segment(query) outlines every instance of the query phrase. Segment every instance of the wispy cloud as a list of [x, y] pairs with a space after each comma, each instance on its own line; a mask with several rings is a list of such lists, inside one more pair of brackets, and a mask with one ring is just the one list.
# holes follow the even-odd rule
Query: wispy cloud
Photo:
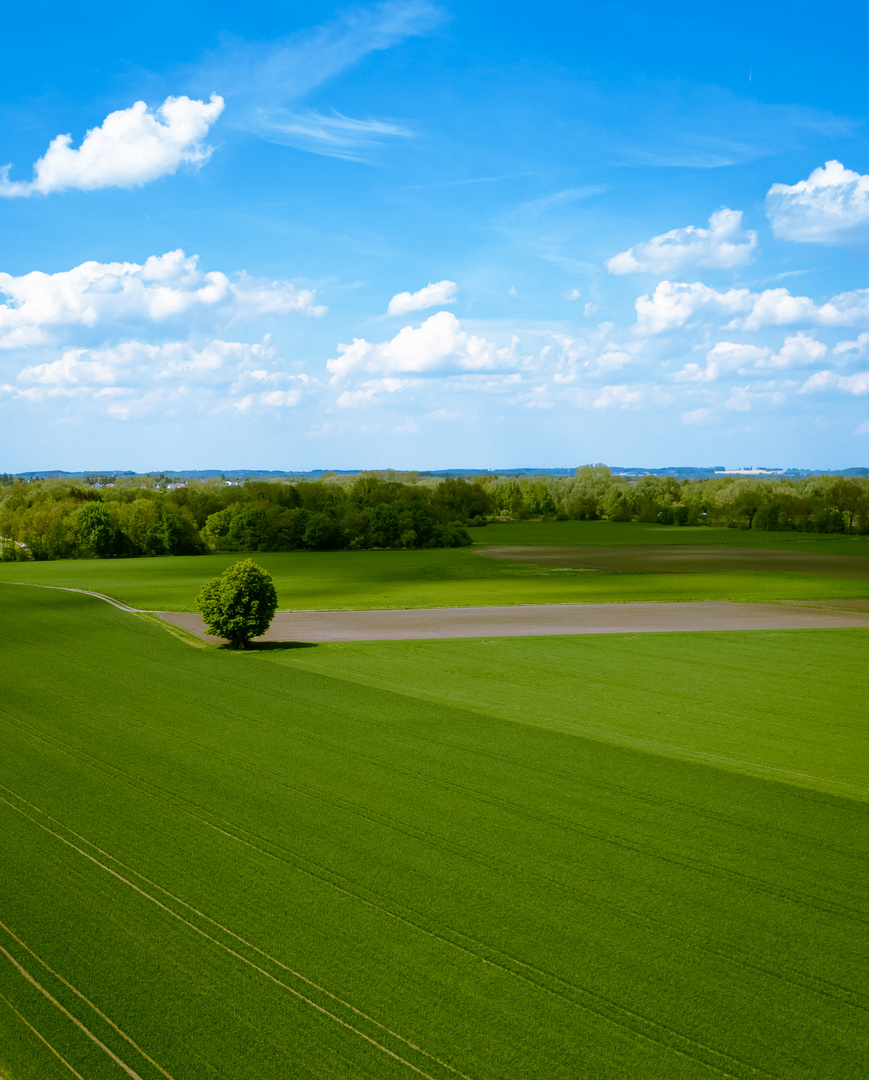
[[410, 132], [388, 120], [375, 118], [360, 119], [299, 106], [302, 101], [321, 86], [375, 52], [387, 50], [412, 37], [424, 35], [446, 19], [445, 9], [429, 0], [387, 0], [369, 7], [354, 9], [321, 26], [274, 41], [250, 42], [228, 37], [220, 47], [205, 56], [192, 75], [193, 85], [219, 86], [228, 103], [227, 123], [272, 142], [330, 156], [358, 159], [363, 150], [384, 137], [407, 136]]
[[293, 111], [286, 109], [273, 109], [257, 108], [250, 114], [247, 129], [267, 141], [325, 155], [352, 160], [361, 160], [362, 156], [360, 152], [378, 143], [384, 136], [409, 137], [412, 133], [400, 126], [382, 121], [353, 119], [337, 113], [326, 115], [313, 110]]

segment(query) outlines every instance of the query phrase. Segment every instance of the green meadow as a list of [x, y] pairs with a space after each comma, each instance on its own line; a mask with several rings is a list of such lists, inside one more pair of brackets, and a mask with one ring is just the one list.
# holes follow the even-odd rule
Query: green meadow
[[[489, 559], [478, 554], [479, 547], [493, 545], [623, 545], [704, 544], [818, 554], [864, 556], [869, 554], [869, 538], [791, 533], [744, 532], [737, 530], [594, 522], [535, 522], [495, 525], [473, 530], [475, 548], [424, 550], [254, 553], [253, 557], [273, 575], [282, 609], [402, 608], [591, 602], [729, 600], [741, 602], [864, 598], [869, 596], [869, 577], [860, 558], [854, 560], [860, 576], [851, 577], [773, 570], [664, 574], [569, 570]], [[108, 594], [134, 607], [152, 610], [192, 611], [201, 586], [243, 555], [225, 553], [202, 556], [16, 563], [0, 563], [0, 580], [86, 589]]]
[[667, 1080], [707, 1077], [858, 1080], [869, 1071], [867, 970], [866, 631], [395, 643], [233, 651], [191, 648], [152, 623], [80, 594], [0, 585], [0, 831], [0, 1075], [6, 1080], [229, 1077], [245, 1080], [285, 1077], [573, 1078]]

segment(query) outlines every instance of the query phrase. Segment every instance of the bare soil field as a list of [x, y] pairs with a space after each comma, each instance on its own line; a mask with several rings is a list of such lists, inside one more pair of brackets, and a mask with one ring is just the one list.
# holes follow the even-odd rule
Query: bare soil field
[[482, 549], [474, 554], [497, 560], [530, 563], [543, 566], [625, 573], [702, 573], [740, 571], [768, 571], [801, 573], [869, 581], [869, 559], [859, 556], [706, 545], [656, 546], [493, 546]]
[[[724, 602], [686, 602], [676, 603], [569, 604], [496, 607], [304, 612], [277, 612], [269, 631], [257, 640], [265, 642], [323, 642], [627, 633], [740, 630], [765, 630], [869, 627], [869, 613], [840, 611], [771, 604], [744, 604]], [[200, 615], [192, 613], [167, 612], [157, 613], [163, 620], [214, 644], [220, 640], [207, 634]]]

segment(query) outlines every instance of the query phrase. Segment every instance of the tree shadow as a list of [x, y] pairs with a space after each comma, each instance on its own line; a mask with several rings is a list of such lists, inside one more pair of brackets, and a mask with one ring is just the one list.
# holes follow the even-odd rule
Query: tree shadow
[[234, 648], [228, 641], [222, 643], [217, 647], [222, 650], [231, 651], [242, 653], [291, 650], [317, 647], [318, 643], [310, 642], [284, 641], [267, 641], [261, 642], [251, 641], [243, 648]]
[[303, 649], [317, 647], [318, 643], [312, 642], [288, 641], [271, 641], [259, 642], [253, 641], [248, 644], [246, 651], [280, 651], [298, 649]]

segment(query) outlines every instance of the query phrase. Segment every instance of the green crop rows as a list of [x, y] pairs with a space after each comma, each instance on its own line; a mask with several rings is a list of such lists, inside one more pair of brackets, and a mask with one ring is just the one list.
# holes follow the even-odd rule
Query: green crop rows
[[867, 632], [691, 635], [607, 639], [416, 643], [232, 652], [190, 648], [152, 624], [81, 595], [0, 584], [0, 1075], [5, 1080], [100, 1080], [135, 1075], [147, 1080], [342, 1078], [677, 1080], [712, 1077], [859, 1080], [869, 1074], [867, 943], [865, 721]]

